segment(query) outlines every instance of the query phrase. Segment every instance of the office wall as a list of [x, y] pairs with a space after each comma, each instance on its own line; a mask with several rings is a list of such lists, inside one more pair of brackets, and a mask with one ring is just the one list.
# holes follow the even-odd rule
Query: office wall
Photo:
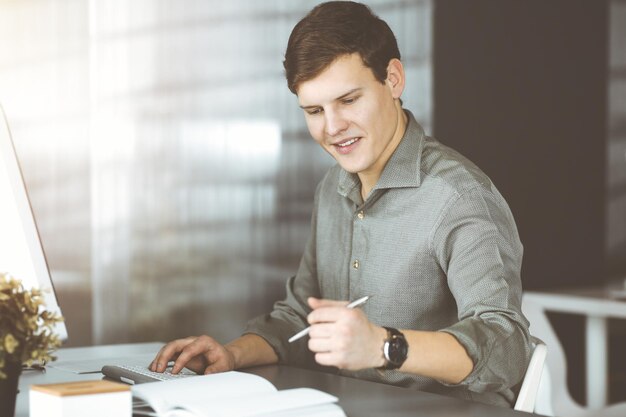
[[[9, 118], [46, 251], [70, 333], [69, 345], [168, 339], [207, 332], [224, 341], [236, 337], [247, 319], [268, 309], [284, 292], [285, 279], [295, 272], [308, 232], [314, 186], [333, 161], [310, 139], [296, 100], [286, 87], [282, 71], [282, 59], [290, 29], [316, 1], [168, 1], [0, 0], [0, 97]], [[431, 2], [426, 0], [404, 1], [377, 0], [368, 2], [391, 26], [398, 38], [409, 78], [404, 101], [422, 123], [431, 130]]]
[[605, 191], [607, 132], [607, 78], [608, 14], [606, 2], [568, 1], [501, 1], [479, 0], [464, 3], [442, 0], [435, 5], [434, 58], [434, 133], [444, 142], [461, 151], [485, 170], [511, 205], [525, 249], [522, 273], [524, 288], [530, 289], [599, 284], [606, 281], [605, 248]]
[[[546, 289], [566, 286], [621, 285], [626, 273], [626, 4], [623, 0], [603, 1], [532, 1], [474, 0], [470, 2], [437, 0], [434, 9], [434, 133], [441, 140], [465, 153], [489, 174], [511, 205], [525, 249], [522, 277], [525, 289]], [[552, 320], [567, 353], [570, 391], [579, 402], [584, 403], [584, 373], [583, 319], [570, 315], [551, 315]], [[610, 324], [610, 398], [612, 402], [625, 400], [626, 365], [622, 353], [626, 347], [626, 326], [622, 320]]]
[[[436, 48], [435, 91], [435, 132], [439, 137], [466, 153], [492, 175], [513, 206], [526, 245], [524, 279], [527, 289], [623, 280], [626, 276], [626, 61], [626, 1], [615, 0], [590, 3], [585, 1], [519, 2], [473, 1], [462, 5], [443, 0], [434, 3], [447, 17], [445, 23], [439, 21], [435, 36]], [[580, 263], [568, 262], [573, 259], [585, 261]]]

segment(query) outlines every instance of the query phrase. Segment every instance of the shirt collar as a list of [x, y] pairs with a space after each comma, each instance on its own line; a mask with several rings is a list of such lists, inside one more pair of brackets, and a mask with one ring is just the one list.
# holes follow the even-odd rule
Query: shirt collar
[[[411, 111], [405, 110], [407, 117], [407, 123], [406, 130], [400, 142], [384, 168], [380, 178], [372, 191], [379, 189], [414, 187], [419, 187], [421, 180], [421, 160], [424, 141], [424, 133], [423, 129], [415, 119]], [[360, 199], [360, 181], [357, 174], [353, 174], [341, 169], [340, 171], [337, 191], [341, 196], [352, 198], [352, 194], [357, 193]]]

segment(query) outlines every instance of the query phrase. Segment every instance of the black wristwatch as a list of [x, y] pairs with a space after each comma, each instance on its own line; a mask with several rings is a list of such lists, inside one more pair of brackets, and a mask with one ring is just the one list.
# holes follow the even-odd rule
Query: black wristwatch
[[403, 334], [395, 328], [385, 327], [387, 334], [387, 338], [384, 342], [383, 347], [383, 355], [386, 363], [379, 369], [391, 370], [400, 368], [405, 361], [408, 355], [408, 344]]

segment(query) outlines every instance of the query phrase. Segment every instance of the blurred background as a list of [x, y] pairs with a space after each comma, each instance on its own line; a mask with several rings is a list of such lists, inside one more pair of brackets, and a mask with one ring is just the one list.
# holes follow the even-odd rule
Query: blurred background
[[[291, 28], [318, 1], [112, 0], [0, 0], [0, 102], [5, 108], [69, 334], [68, 346], [174, 339], [193, 334], [211, 334], [223, 343], [238, 336], [247, 319], [267, 311], [284, 293], [284, 280], [295, 272], [308, 234], [314, 188], [333, 161], [310, 138], [296, 99], [285, 86], [282, 59]], [[577, 0], [532, 1], [372, 0], [365, 2], [390, 25], [398, 40], [408, 77], [403, 101], [429, 133], [466, 154], [488, 173], [512, 206], [525, 248], [523, 279], [526, 290], [623, 282], [626, 277], [626, 0]], [[614, 398], [626, 393], [626, 363], [621, 359], [613, 369]], [[612, 323], [613, 343], [626, 350], [624, 323]], [[573, 340], [582, 336], [581, 322], [566, 322]], [[573, 394], [581, 396], [582, 382], [573, 381]], [[575, 349], [569, 361], [583, 356]]]
[[[70, 345], [170, 339], [205, 332], [225, 341], [237, 337], [248, 319], [267, 310], [284, 292], [285, 279], [295, 273], [308, 234], [314, 189], [333, 161], [310, 137], [295, 96], [287, 89], [282, 62], [290, 30], [317, 2], [284, 0], [262, 1], [169, 1], [1, 0], [0, 9], [0, 99], [8, 117], [54, 281], [67, 322]], [[432, 5], [428, 2], [375, 1], [370, 4], [392, 27], [400, 44], [409, 79], [405, 103], [430, 131], [432, 104]]]

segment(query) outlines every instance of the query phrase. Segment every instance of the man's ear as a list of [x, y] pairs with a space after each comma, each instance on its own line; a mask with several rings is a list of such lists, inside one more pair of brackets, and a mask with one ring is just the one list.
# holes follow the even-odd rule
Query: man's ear
[[405, 74], [402, 62], [398, 58], [394, 58], [389, 61], [387, 69], [387, 77], [386, 82], [390, 89], [394, 99], [400, 98], [404, 89], [405, 85]]

